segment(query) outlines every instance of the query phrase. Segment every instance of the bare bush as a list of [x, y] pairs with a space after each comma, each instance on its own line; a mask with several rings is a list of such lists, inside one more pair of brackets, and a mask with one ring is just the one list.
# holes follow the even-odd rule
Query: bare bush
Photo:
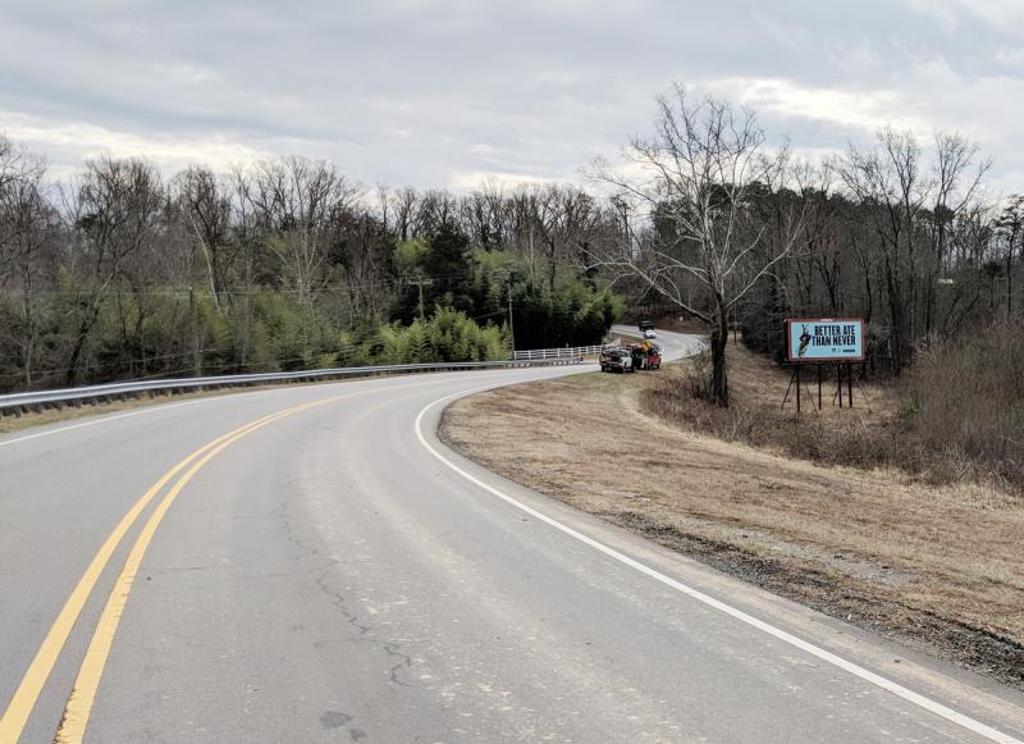
[[1024, 323], [996, 324], [981, 331], [936, 344], [921, 352], [912, 371], [908, 400], [907, 424], [917, 437], [937, 455], [937, 460], [952, 470], [972, 469], [992, 472], [1018, 486], [1024, 485]]
[[[685, 384], [668, 375], [641, 391], [641, 404], [646, 412], [691, 431], [770, 450], [823, 465], [899, 470], [927, 483], [990, 482], [1018, 492], [1024, 490], [1024, 324], [990, 326], [971, 336], [936, 344], [919, 352], [902, 387], [876, 387], [875, 392], [888, 391], [881, 410], [862, 407], [841, 415], [819, 414], [812, 409], [800, 415], [780, 409], [778, 402], [785, 387], [784, 373], [772, 369], [770, 362], [747, 351], [734, 350], [740, 365], [735, 405], [725, 409], [701, 404], [708, 391], [700, 386], [708, 360], [697, 359], [681, 373]], [[755, 395], [750, 390], [770, 386], [772, 393]]]

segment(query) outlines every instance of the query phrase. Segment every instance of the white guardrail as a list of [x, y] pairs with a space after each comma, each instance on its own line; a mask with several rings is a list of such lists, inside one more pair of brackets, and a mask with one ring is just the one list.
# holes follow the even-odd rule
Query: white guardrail
[[133, 381], [81, 387], [0, 395], [0, 417], [15, 416], [47, 409], [143, 397], [152, 397], [163, 394], [169, 395], [228, 387], [311, 381], [339, 378], [424, 372], [434, 372], [580, 364], [579, 357], [543, 357], [497, 361], [407, 364], [333, 368], [312, 370]]
[[596, 355], [600, 353], [603, 347], [599, 345], [593, 346], [552, 348], [548, 349], [518, 350], [514, 352], [514, 361], [568, 359], [578, 359], [585, 356]]

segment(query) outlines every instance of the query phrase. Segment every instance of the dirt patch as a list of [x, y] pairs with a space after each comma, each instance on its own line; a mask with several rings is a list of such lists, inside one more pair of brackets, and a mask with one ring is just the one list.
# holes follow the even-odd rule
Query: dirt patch
[[[1024, 689], [1024, 574], [1019, 548], [1024, 542], [1024, 500], [992, 486], [967, 483], [933, 486], [899, 469], [866, 471], [844, 466], [823, 467], [776, 452], [700, 434], [641, 411], [641, 399], [673, 373], [682, 382], [682, 373], [667, 371], [626, 375], [591, 374], [498, 389], [459, 400], [445, 412], [440, 434], [447, 443], [496, 472], [784, 596], [865, 627], [884, 632]], [[863, 414], [867, 427], [886, 415], [880, 395]]]

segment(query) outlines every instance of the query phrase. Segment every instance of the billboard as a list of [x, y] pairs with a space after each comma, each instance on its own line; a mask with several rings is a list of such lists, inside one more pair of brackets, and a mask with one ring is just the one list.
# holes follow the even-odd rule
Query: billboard
[[855, 362], [864, 360], [863, 341], [863, 320], [854, 318], [822, 318], [818, 319], [786, 319], [787, 357], [788, 362]]

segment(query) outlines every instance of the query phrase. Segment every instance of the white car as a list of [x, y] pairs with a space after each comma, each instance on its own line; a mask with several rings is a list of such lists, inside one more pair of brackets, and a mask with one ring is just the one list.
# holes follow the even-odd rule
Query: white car
[[656, 339], [657, 337], [653, 329], [647, 329], [643, 331], [643, 339]]

